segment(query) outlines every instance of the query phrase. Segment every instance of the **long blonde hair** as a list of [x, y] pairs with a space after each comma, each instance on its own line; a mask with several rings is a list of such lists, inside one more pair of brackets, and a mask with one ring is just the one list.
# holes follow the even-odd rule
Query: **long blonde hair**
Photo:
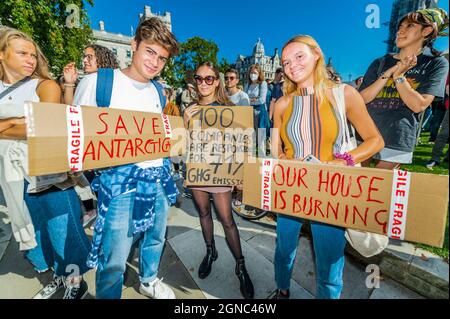
[[[36, 67], [32, 75], [31, 74], [32, 78], [51, 79], [52, 78], [48, 70], [48, 64], [47, 60], [39, 47], [35, 41], [29, 36], [23, 32], [9, 27], [0, 27], [0, 52], [6, 53], [6, 51], [9, 47], [11, 41], [15, 39], [22, 39], [31, 42], [35, 46], [37, 58], [37, 62]], [[3, 65], [0, 62], [0, 80], [4, 80], [5, 73]]]
[[[313, 37], [306, 35], [297, 35], [288, 41], [283, 47], [282, 52], [290, 43], [301, 43], [306, 45], [312, 50], [316, 53], [319, 54], [319, 58], [316, 63], [314, 73], [314, 91], [320, 101], [327, 97], [326, 90], [337, 85], [329, 79], [328, 73], [326, 69], [325, 58], [319, 45]], [[285, 95], [291, 94], [297, 91], [297, 84], [293, 82], [285, 75], [285, 81], [283, 85], [283, 90]]]

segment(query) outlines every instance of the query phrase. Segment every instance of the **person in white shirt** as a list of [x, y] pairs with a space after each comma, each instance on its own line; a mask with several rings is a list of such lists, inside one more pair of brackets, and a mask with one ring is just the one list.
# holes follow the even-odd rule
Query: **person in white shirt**
[[[80, 276], [89, 270], [85, 262], [88, 256], [90, 244], [80, 222], [81, 212], [80, 203], [73, 187], [67, 188], [67, 175], [62, 174], [62, 180], [49, 178], [45, 186], [41, 183], [37, 190], [37, 178], [27, 176], [28, 149], [26, 127], [24, 115], [24, 105], [25, 101], [56, 103], [60, 103], [61, 93], [59, 86], [50, 76], [47, 62], [38, 45], [27, 34], [12, 28], [0, 27], [0, 183], [7, 203], [14, 236], [19, 243], [20, 250], [24, 250], [26, 257], [38, 273], [53, 270], [53, 280], [34, 296], [33, 299], [48, 299], [61, 289], [65, 289], [63, 299], [82, 299], [87, 293], [87, 284]], [[75, 182], [71, 180], [74, 187]]]
[[239, 74], [236, 69], [230, 68], [225, 73], [225, 84], [229, 99], [234, 105], [239, 106], [250, 106], [250, 99], [248, 95], [237, 87], [239, 80]]
[[[162, 159], [157, 159], [134, 164], [119, 166], [102, 172], [99, 178], [99, 212], [94, 229], [93, 247], [87, 263], [91, 267], [97, 267], [96, 278], [96, 297], [106, 299], [120, 299], [127, 259], [134, 241], [140, 240], [140, 293], [155, 299], [175, 299], [175, 294], [170, 287], [157, 278], [159, 264], [165, 241], [168, 206], [176, 201], [177, 190], [168, 167]], [[153, 79], [162, 71], [168, 59], [178, 53], [178, 45], [175, 37], [158, 18], [151, 18], [140, 23], [132, 43], [133, 56], [131, 65], [124, 69], [115, 69], [110, 103], [110, 107], [117, 109], [162, 113], [163, 107], [157, 86], [162, 86]], [[98, 72], [86, 76], [80, 83], [75, 93], [74, 104], [96, 106], [96, 89]], [[110, 188], [112, 184], [116, 188], [114, 194]], [[98, 183], [94, 180], [93, 185]]]

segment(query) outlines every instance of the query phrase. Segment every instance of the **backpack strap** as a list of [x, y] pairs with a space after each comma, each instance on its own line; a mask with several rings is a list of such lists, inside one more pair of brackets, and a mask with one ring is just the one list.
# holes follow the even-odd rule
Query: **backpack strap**
[[[96, 98], [97, 106], [102, 107], [109, 107], [110, 105], [112, 93], [114, 77], [114, 69], [108, 68], [99, 68], [97, 75]], [[163, 87], [158, 81], [152, 80], [150, 81], [155, 87], [158, 93], [162, 109], [164, 109], [166, 102], [166, 98], [163, 92]]]
[[[17, 82], [12, 85], [5, 90], [1, 93], [0, 94], [0, 99], [1, 99], [8, 94], [9, 94], [13, 91], [21, 86], [31, 80], [31, 77], [28, 76]], [[41, 84], [43, 82], [42, 80]], [[38, 85], [39, 86], [40, 82]], [[36, 88], [37, 90], [37, 87]]]
[[163, 88], [162, 84], [155, 80], [151, 80], [151, 82], [155, 87], [157, 90], [159, 97], [161, 105], [163, 111], [166, 105], [166, 97], [163, 92], [164, 88]]
[[113, 86], [114, 74], [114, 69], [110, 68], [99, 68], [97, 74], [96, 97], [97, 106], [102, 107], [109, 107], [110, 105]]
[[[352, 144], [352, 140], [350, 134], [349, 125], [347, 119], [346, 113], [345, 92], [345, 84], [341, 84], [332, 89], [334, 98], [335, 100], [340, 129], [340, 134], [342, 139], [342, 143], [340, 146], [340, 150], [337, 150], [341, 153], [347, 152], [351, 150], [357, 146]], [[353, 132], [353, 126], [352, 129]]]

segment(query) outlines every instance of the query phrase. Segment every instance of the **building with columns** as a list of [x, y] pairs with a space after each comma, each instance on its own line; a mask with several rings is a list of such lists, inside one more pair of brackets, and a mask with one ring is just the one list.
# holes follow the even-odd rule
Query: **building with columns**
[[[106, 31], [105, 25], [104, 21], [100, 21], [99, 25], [99, 29], [94, 29], [93, 32], [94, 43], [100, 45], [104, 46], [110, 49], [117, 57], [119, 64], [121, 68], [127, 67], [131, 62], [132, 52], [131, 47], [131, 43], [134, 36], [132, 28], [130, 31], [130, 36], [125, 35], [118, 33], [114, 33]], [[170, 30], [172, 30], [171, 13], [166, 11], [163, 16], [152, 12], [150, 6], [144, 6], [144, 13], [139, 13], [139, 23], [144, 20], [153, 17], [157, 17], [161, 19], [168, 28]]]
[[278, 49], [275, 49], [273, 56], [269, 56], [265, 54], [264, 45], [259, 38], [257, 42], [254, 46], [253, 51], [251, 56], [247, 56], [239, 55], [234, 65], [234, 68], [237, 69], [240, 74], [240, 79], [244, 84], [247, 82], [249, 67], [254, 64], [259, 64], [261, 68], [264, 73], [265, 79], [272, 80], [274, 79], [276, 69], [281, 67], [280, 57], [279, 56]]

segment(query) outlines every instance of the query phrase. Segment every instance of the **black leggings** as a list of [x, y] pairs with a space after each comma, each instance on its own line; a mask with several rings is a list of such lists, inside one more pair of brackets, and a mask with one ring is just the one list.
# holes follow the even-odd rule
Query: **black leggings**
[[[235, 259], [239, 259], [243, 257], [241, 248], [239, 232], [237, 227], [234, 221], [231, 209], [231, 191], [227, 192], [221, 193], [212, 193], [212, 194], [218, 217], [224, 229], [226, 240], [229, 247]], [[206, 244], [208, 245], [213, 242], [213, 221], [211, 213], [210, 193], [198, 190], [192, 190], [193, 199], [199, 214], [203, 237]]]

